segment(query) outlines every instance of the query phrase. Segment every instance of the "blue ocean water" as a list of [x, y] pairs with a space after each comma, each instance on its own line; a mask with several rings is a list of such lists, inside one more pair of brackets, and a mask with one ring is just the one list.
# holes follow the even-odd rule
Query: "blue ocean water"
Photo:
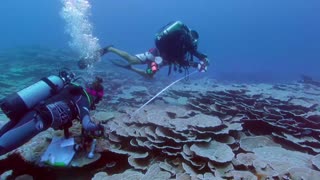
[[[90, 21], [93, 27], [93, 34], [98, 38], [101, 46], [112, 44], [133, 54], [143, 52], [153, 46], [154, 34], [165, 24], [173, 20], [180, 20], [186, 23], [189, 27], [197, 30], [200, 34], [199, 50], [207, 54], [212, 62], [207, 76], [216, 78], [237, 79], [263, 79], [276, 81], [298, 79], [302, 73], [320, 79], [320, 74], [318, 70], [320, 66], [320, 25], [319, 21], [320, 13], [320, 0], [270, 0], [266, 1], [246, 0], [226, 0], [222, 1], [208, 0], [195, 1], [191, 0], [166, 0], [158, 1], [136, 0], [90, 0], [91, 8]], [[0, 8], [0, 50], [5, 50], [9, 48], [22, 47], [35, 45], [51, 48], [69, 48], [70, 37], [65, 31], [65, 23], [60, 14], [63, 3], [59, 0], [52, 0], [48, 1], [40, 0], [25, 1], [11, 0], [2, 0]]]

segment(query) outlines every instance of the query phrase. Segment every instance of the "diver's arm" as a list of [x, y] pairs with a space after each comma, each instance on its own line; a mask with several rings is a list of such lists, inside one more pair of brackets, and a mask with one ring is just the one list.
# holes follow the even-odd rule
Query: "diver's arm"
[[193, 54], [193, 55], [199, 59], [199, 60], [203, 60], [207, 58], [207, 55], [204, 54], [196, 50], [195, 50]]
[[199, 52], [199, 50], [198, 52], [196, 47], [195, 47], [192, 53], [193, 55], [199, 59], [199, 63], [193, 64], [193, 67], [197, 67], [200, 72], [206, 72], [209, 65], [209, 60], [207, 56], [207, 55], [204, 54]]
[[94, 123], [91, 119], [89, 114], [85, 115], [84, 118], [83, 116], [81, 120], [83, 128], [87, 131], [94, 131], [98, 130], [98, 125]]
[[84, 95], [81, 95], [78, 100], [77, 102], [78, 114], [80, 120], [83, 127], [86, 131], [94, 131], [98, 129], [98, 125], [96, 124], [91, 120], [89, 106], [90, 106], [88, 98]]
[[89, 114], [89, 110], [85, 107], [83, 107], [83, 112], [80, 114], [84, 115], [81, 117], [81, 123], [84, 130], [92, 135], [96, 136], [100, 136], [100, 137], [104, 135], [104, 129], [103, 125], [94, 123], [91, 118]]

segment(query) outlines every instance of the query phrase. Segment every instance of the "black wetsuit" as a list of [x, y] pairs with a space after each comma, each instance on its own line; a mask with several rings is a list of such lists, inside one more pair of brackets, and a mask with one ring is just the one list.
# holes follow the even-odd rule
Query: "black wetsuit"
[[31, 111], [27, 113], [17, 122], [13, 121], [9, 121], [0, 131], [0, 156], [15, 149], [27, 142], [36, 135], [41, 132], [51, 127], [55, 129], [62, 129], [67, 126], [72, 126], [72, 120], [77, 119], [81, 120], [82, 125], [85, 130], [89, 131], [93, 131], [98, 130], [99, 127], [94, 123], [92, 122], [89, 114], [89, 110], [93, 108], [94, 104], [93, 97], [87, 94], [84, 89], [80, 86], [71, 84], [67, 86], [58, 94], [39, 104]]
[[177, 64], [183, 67], [193, 66], [193, 56], [197, 57], [199, 59], [203, 59], [207, 57], [207, 56], [201, 53], [197, 50], [197, 43], [194, 43], [194, 40], [190, 33], [190, 29], [185, 25], [184, 25], [179, 29], [162, 36], [160, 39], [156, 38], [155, 44], [160, 53], [161, 56], [163, 57], [167, 64]]

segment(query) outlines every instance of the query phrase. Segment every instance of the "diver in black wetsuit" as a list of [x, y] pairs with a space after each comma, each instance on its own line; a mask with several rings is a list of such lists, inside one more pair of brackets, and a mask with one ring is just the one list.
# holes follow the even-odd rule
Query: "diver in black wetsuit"
[[[168, 74], [172, 73], [171, 72], [172, 65], [175, 71], [183, 72], [184, 69], [187, 73], [190, 66], [196, 68], [201, 72], [206, 72], [209, 65], [209, 61], [208, 56], [198, 51], [198, 43], [199, 35], [197, 31], [191, 29], [180, 21], [174, 21], [169, 23], [165, 26], [156, 34], [155, 43], [156, 48], [152, 48], [146, 52], [134, 55], [130, 54], [127, 52], [116, 48], [111, 45], [101, 49], [97, 51], [94, 57], [88, 57], [82, 58], [78, 61], [78, 65], [80, 69], [84, 69], [90, 66], [94, 63], [100, 59], [98, 58], [108, 53], [113, 53], [119, 56], [128, 62], [126, 65], [117, 61], [111, 61], [116, 65], [120, 66], [133, 71], [145, 77], [150, 78], [154, 76], [156, 72], [160, 70], [160, 67], [169, 66], [169, 70]], [[145, 70], [131, 66], [138, 64], [146, 64], [147, 66], [146, 70]], [[195, 56], [199, 61], [198, 63], [193, 60]]]
[[[89, 113], [90, 110], [95, 109], [95, 105], [100, 102], [103, 96], [102, 78], [97, 78], [92, 84], [87, 84], [85, 88], [72, 83], [68, 83], [57, 93], [44, 101], [37, 104], [18, 120], [15, 119], [10, 121], [5, 125], [4, 125], [0, 131], [0, 156], [5, 154], [23, 145], [40, 132], [44, 131], [51, 127], [56, 130], [61, 129], [65, 130], [71, 126], [74, 119], [79, 119], [81, 122], [84, 130], [99, 136], [103, 135], [104, 129], [102, 125], [94, 123], [91, 119]], [[11, 113], [10, 117], [14, 117]], [[0, 107], [4, 110], [6, 108]]]

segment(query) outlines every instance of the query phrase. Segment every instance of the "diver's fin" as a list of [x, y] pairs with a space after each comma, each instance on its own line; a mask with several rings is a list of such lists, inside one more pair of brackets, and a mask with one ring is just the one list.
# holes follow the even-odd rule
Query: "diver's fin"
[[45, 152], [42, 156], [41, 158], [41, 162], [44, 162], [52, 166], [68, 166], [71, 161], [73, 158], [76, 152], [75, 153], [74, 147], [75, 141], [74, 143], [74, 138], [70, 138], [68, 139], [57, 137], [53, 137], [53, 138], [50, 144]]

